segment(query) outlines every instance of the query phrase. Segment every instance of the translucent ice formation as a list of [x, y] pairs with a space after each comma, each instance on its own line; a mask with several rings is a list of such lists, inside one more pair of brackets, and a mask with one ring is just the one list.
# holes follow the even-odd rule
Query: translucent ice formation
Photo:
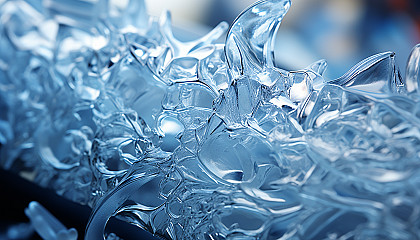
[[169, 13], [164, 13], [159, 20], [147, 16], [143, 1], [118, 1], [50, 0], [41, 2], [17, 0], [0, 2], [0, 122], [1, 166], [24, 176], [76, 202], [90, 205], [93, 209], [84, 239], [117, 239], [106, 230], [107, 221], [114, 216], [167, 239], [420, 239], [420, 97], [419, 93], [420, 69], [420, 44], [415, 47], [408, 61], [405, 79], [401, 77], [392, 52], [381, 53], [363, 60], [338, 79], [327, 79], [322, 76], [327, 66], [323, 59], [301, 70], [287, 71], [275, 67], [273, 43], [281, 21], [291, 5], [289, 0], [265, 0], [257, 2], [240, 14], [228, 31], [225, 44], [214, 43], [228, 28], [223, 22], [207, 35], [192, 42], [182, 42], [173, 35]]
[[32, 201], [29, 205], [25, 210], [25, 214], [27, 215], [30, 220], [32, 225], [36, 231], [43, 239], [48, 240], [58, 240], [56, 239], [65, 240], [77, 240], [78, 233], [74, 228], [68, 229], [57, 219], [47, 210], [41, 205], [38, 202]]

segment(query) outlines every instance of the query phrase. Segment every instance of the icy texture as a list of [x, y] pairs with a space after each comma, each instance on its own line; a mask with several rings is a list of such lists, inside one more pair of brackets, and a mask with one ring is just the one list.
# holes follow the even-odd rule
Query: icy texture
[[285, 71], [275, 66], [273, 51], [274, 38], [280, 23], [290, 6], [289, 0], [260, 1], [245, 10], [235, 21], [228, 32], [225, 44], [214, 43], [227, 29], [227, 23], [222, 23], [204, 37], [190, 42], [181, 42], [173, 35], [169, 13], [164, 13], [159, 20], [147, 17], [143, 1], [122, 1], [48, 0], [43, 2], [18, 0], [0, 3], [0, 122], [1, 166], [16, 172], [76, 202], [90, 205], [94, 209], [86, 232], [86, 239], [118, 239], [104, 229], [108, 219], [115, 216], [167, 239], [420, 239], [420, 118], [419, 90], [420, 46], [415, 47], [408, 61], [406, 78], [402, 78], [394, 60], [396, 54], [389, 52], [378, 54], [363, 60], [338, 79], [330, 80], [322, 77], [327, 65], [322, 59], [301, 70]]

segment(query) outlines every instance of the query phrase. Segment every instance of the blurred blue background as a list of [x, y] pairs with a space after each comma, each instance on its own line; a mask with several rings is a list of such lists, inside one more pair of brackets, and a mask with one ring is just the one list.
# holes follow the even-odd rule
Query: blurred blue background
[[[387, 51], [392, 51], [396, 53], [396, 60], [404, 77], [406, 61], [413, 46], [420, 42], [420, 1], [415, 0], [297, 0], [292, 2], [291, 9], [284, 19], [277, 36], [275, 55], [278, 66], [290, 70], [300, 69], [319, 59], [326, 59], [328, 63], [327, 78], [337, 78], [343, 74], [359, 61], [376, 53]], [[249, 0], [146, 0], [150, 15], [157, 16], [166, 9], [172, 12], [173, 22], [176, 27], [200, 34], [204, 33], [221, 21], [227, 21], [230, 25], [238, 14], [255, 1]]]

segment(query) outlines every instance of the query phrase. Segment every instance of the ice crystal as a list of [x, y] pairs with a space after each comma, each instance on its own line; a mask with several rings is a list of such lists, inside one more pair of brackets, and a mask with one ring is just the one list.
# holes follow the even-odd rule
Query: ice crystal
[[115, 216], [166, 239], [413, 239], [420, 238], [420, 161], [419, 44], [414, 48], [408, 61], [405, 79], [401, 77], [392, 52], [379, 53], [360, 62], [340, 78], [330, 80], [322, 76], [328, 64], [322, 59], [301, 70], [288, 71], [275, 67], [273, 42], [282, 19], [291, 5], [290, 0], [262, 0], [247, 8], [235, 21], [228, 31], [225, 44], [214, 43], [227, 29], [227, 23], [220, 23], [213, 31], [195, 41], [183, 42], [173, 36], [169, 13], [164, 13], [159, 20], [148, 16], [143, 1], [81, 0], [66, 1], [48, 0], [42, 2], [17, 0], [0, 2], [0, 121], [1, 167], [28, 176], [34, 176], [33, 181], [79, 203], [90, 205], [93, 209], [84, 239], [117, 239], [114, 233], [103, 233], [108, 219]]

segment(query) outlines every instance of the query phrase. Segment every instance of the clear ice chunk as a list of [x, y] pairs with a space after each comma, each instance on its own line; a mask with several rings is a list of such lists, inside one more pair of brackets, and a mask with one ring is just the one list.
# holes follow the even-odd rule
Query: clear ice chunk
[[[184, 42], [174, 36], [169, 12], [163, 13], [160, 19], [148, 17], [144, 1], [88, 0], [47, 0], [41, 1], [0, 1], [0, 164], [2, 168], [15, 172], [75, 202], [88, 205], [93, 208], [84, 239], [120, 239], [106, 225], [112, 217], [128, 222], [165, 239], [418, 239], [420, 235], [420, 170], [418, 148], [420, 150], [419, 45], [415, 46], [408, 60], [405, 79], [401, 76], [392, 52], [381, 53], [362, 60], [339, 79], [327, 79], [324, 75], [327, 65], [326, 60], [320, 60], [303, 69], [288, 71], [279, 68], [274, 64], [273, 45], [281, 21], [292, 4], [287, 0], [264, 0], [256, 2], [239, 15], [230, 28], [223, 22], [200, 39]], [[77, 239], [75, 231], [67, 229], [41, 206], [33, 201], [26, 211], [37, 232], [46, 239]], [[228, 30], [225, 44], [215, 42]]]
[[225, 49], [228, 64], [234, 77], [241, 75], [252, 74], [253, 71], [258, 71], [264, 67], [273, 67], [274, 63], [274, 52], [273, 54], [274, 41], [277, 31], [284, 16], [290, 7], [291, 3], [289, 0], [275, 0], [271, 1], [260, 1], [249, 7], [240, 14], [231, 27], [227, 36]]

